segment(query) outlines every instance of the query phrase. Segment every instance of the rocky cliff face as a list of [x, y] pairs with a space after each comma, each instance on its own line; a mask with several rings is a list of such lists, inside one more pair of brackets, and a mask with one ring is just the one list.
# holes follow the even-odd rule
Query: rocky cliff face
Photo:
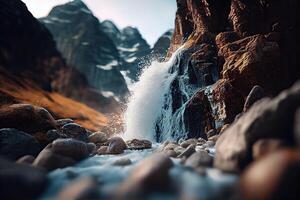
[[58, 6], [52, 9], [48, 16], [40, 20], [52, 33], [59, 49], [68, 64], [74, 67], [84, 74], [89, 84], [101, 91], [105, 91], [104, 95], [111, 96], [115, 96], [115, 98], [122, 98], [127, 94], [128, 90], [124, 79], [118, 68], [120, 64], [121, 60], [118, 49], [115, 46], [112, 40], [103, 32], [99, 21], [82, 1], [77, 0], [68, 3], [64, 5]]
[[101, 26], [103, 30], [112, 40], [116, 46], [120, 54], [121, 59], [120, 68], [123, 74], [127, 76], [134, 81], [137, 80], [139, 71], [143, 66], [147, 64], [148, 59], [147, 57], [150, 53], [150, 46], [142, 36], [137, 28], [131, 27], [126, 27], [120, 31], [113, 22], [107, 20], [102, 22]]
[[247, 95], [253, 86], [257, 85], [261, 85], [269, 96], [278, 94], [279, 91], [292, 85], [300, 76], [298, 55], [300, 50], [297, 47], [299, 31], [299, 24], [297, 20], [297, 10], [299, 7], [299, 2], [294, 0], [285, 1], [281, 0], [275, 1], [270, 1], [266, 0], [260, 1], [231, 0], [221, 2], [206, 0], [201, 1], [187, 0], [177, 0], [178, 8], [176, 16], [176, 25], [173, 36], [169, 55], [183, 45], [189, 49], [194, 49], [190, 64], [189, 82], [202, 80], [200, 74], [206, 73], [207, 80], [211, 80], [209, 85], [218, 81], [210, 87], [212, 106], [216, 111], [215, 120], [221, 122], [232, 122], [237, 114], [241, 112]]

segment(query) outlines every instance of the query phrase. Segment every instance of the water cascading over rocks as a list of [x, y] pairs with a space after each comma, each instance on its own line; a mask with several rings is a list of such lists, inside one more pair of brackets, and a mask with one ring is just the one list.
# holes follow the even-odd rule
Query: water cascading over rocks
[[[203, 44], [196, 47], [190, 48], [180, 47], [167, 62], [160, 63], [155, 61], [147, 68], [143, 72], [139, 80], [133, 87], [133, 93], [129, 101], [127, 110], [125, 113], [125, 139], [142, 138], [160, 142], [167, 140], [179, 140], [180, 138], [199, 137], [207, 138], [205, 132], [215, 127], [209, 100], [205, 92], [208, 86], [212, 84], [216, 81], [218, 72], [216, 60], [213, 51], [209, 51], [214, 47]], [[197, 53], [202, 53], [207, 56], [202, 58], [204, 60], [194, 59]]]

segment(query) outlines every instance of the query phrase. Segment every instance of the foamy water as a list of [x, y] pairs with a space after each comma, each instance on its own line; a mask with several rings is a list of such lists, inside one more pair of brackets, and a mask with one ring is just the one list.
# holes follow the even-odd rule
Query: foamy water
[[176, 72], [172, 73], [171, 74], [170, 69], [174, 64], [178, 55], [181, 51], [181, 48], [175, 52], [169, 61], [161, 63], [157, 61], [153, 61], [150, 66], [143, 70], [138, 82], [135, 83], [132, 87], [132, 96], [130, 97], [127, 109], [124, 115], [125, 127], [125, 133], [123, 137], [128, 140], [136, 138], [141, 139], [147, 139], [152, 141], [156, 141], [155, 134], [155, 127], [157, 119], [162, 115], [162, 108], [164, 104], [165, 96], [168, 92], [170, 88], [170, 85], [176, 76]]

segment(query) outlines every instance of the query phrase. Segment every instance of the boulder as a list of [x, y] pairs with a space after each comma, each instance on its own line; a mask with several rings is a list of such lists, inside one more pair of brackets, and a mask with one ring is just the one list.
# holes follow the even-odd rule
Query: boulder
[[169, 173], [168, 175], [169, 170], [173, 165], [171, 159], [167, 156], [161, 153], [157, 153], [159, 154], [154, 154], [150, 156], [142, 161], [134, 168], [129, 176], [115, 191], [115, 195], [113, 199], [124, 199], [125, 196], [128, 199], [141, 199], [144, 194], [154, 189], [158, 189], [160, 190], [168, 188], [169, 178]]
[[217, 142], [216, 147], [215, 167], [227, 171], [239, 171], [245, 168], [252, 160], [252, 147], [254, 143], [260, 139], [269, 138], [277, 138], [289, 143], [294, 143], [293, 128], [293, 121], [296, 110], [300, 105], [300, 81], [291, 88], [282, 92], [281, 94], [272, 100], [267, 98], [255, 103], [247, 112], [228, 128], [221, 135]]
[[35, 199], [46, 189], [47, 183], [47, 174], [42, 170], [32, 167], [28, 165], [18, 164], [13, 163], [4, 159], [0, 158], [0, 195], [1, 199], [13, 200], [26, 199]]
[[35, 160], [33, 164], [33, 166], [34, 166], [45, 169], [49, 171], [51, 171], [59, 168], [63, 168], [74, 165], [76, 162], [75, 160], [69, 157], [61, 155], [55, 153], [51, 150], [52, 144], [49, 144], [44, 150], [40, 152], [40, 153]]
[[173, 150], [168, 150], [164, 151], [165, 154], [170, 157], [177, 158], [178, 157], [180, 153]]
[[299, 151], [291, 149], [283, 149], [270, 154], [255, 162], [246, 169], [241, 178], [240, 185], [241, 196], [246, 200], [264, 200], [287, 199], [298, 199], [300, 195], [299, 184], [300, 186], [300, 155]]
[[221, 136], [217, 135], [215, 135], [213, 136], [209, 138], [208, 137], [208, 141], [210, 141], [215, 144], [219, 138]]
[[196, 152], [195, 149], [195, 145], [192, 144], [186, 148], [179, 156], [178, 154], [178, 158], [187, 158], [192, 155], [192, 154]]
[[86, 146], [87, 144], [87, 149], [89, 154], [93, 154], [96, 153], [97, 147], [94, 143], [87, 143]]
[[98, 144], [102, 144], [107, 142], [110, 136], [107, 134], [100, 132], [94, 132], [96, 133], [91, 133], [93, 134], [89, 135], [88, 140], [93, 143]]
[[198, 141], [198, 140], [194, 138], [190, 138], [192, 139], [189, 139], [185, 141], [183, 141], [180, 145], [181, 147], [186, 148], [192, 144], [193, 145], [197, 145]]
[[0, 129], [0, 155], [5, 157], [9, 159], [15, 160], [23, 156], [27, 155], [31, 155], [36, 156], [40, 151], [41, 150], [40, 145], [34, 137], [24, 132], [14, 129], [7, 128], [5, 129]]
[[109, 154], [108, 149], [108, 147], [106, 146], [101, 146], [97, 151], [97, 153], [98, 155], [102, 155]]
[[31, 155], [28, 155], [24, 156], [20, 158], [16, 161], [16, 163], [23, 164], [29, 164], [30, 165], [34, 162], [35, 158], [35, 157]]
[[135, 150], [150, 149], [152, 148], [152, 142], [148, 140], [144, 140], [132, 139], [134, 140], [126, 141], [126, 142], [128, 149]]
[[196, 152], [189, 157], [185, 162], [185, 166], [187, 166], [195, 168], [195, 169], [199, 167], [211, 167], [213, 163], [213, 159], [205, 150], [201, 150], [197, 152]]
[[208, 139], [209, 138], [213, 136], [217, 135], [217, 131], [214, 129], [209, 130], [206, 134]]
[[252, 150], [253, 159], [258, 159], [267, 155], [286, 146], [286, 142], [285, 144], [282, 140], [276, 139], [261, 139], [254, 143]]
[[88, 157], [89, 153], [88, 149], [87, 144], [81, 141], [73, 139], [57, 139], [59, 140], [55, 140], [52, 144], [52, 148], [51, 149], [53, 153], [68, 157], [78, 161]]
[[125, 166], [133, 164], [132, 163], [132, 161], [130, 159], [126, 158], [121, 158], [117, 160], [112, 163], [112, 165], [119, 166]]
[[79, 125], [75, 123], [71, 123], [64, 125], [62, 128], [62, 132], [69, 137], [82, 141], [86, 142], [88, 141], [88, 137], [86, 129]]
[[85, 177], [80, 179], [72, 182], [62, 189], [62, 190], [57, 196], [54, 200], [80, 200], [97, 199], [101, 199], [99, 191], [98, 186], [97, 180], [91, 177]]
[[57, 128], [56, 127], [56, 123], [53, 117], [52, 116], [46, 109], [28, 104], [14, 104], [6, 106], [0, 107], [0, 128], [14, 128], [25, 132], [29, 134], [33, 134], [38, 132], [42, 132], [46, 133], [48, 130]]
[[265, 97], [265, 94], [263, 88], [258, 85], [257, 85], [255, 86], [254, 86], [247, 97], [246, 102], [245, 100], [243, 111], [245, 112], [256, 102], [261, 99]]
[[47, 131], [46, 136], [47, 134], [47, 137], [50, 142], [50, 143], [57, 139], [61, 137], [61, 134], [58, 130], [54, 129], [52, 130]]
[[127, 146], [123, 139], [119, 137], [113, 137], [108, 140], [109, 145], [107, 149], [108, 153], [111, 154], [119, 154], [123, 153], [126, 148], [127, 150]]
[[56, 125], [57, 123], [58, 128], [61, 128], [65, 125], [70, 123], [74, 123], [74, 120], [68, 118], [66, 119], [60, 119], [56, 120]]
[[163, 148], [164, 151], [170, 150], [174, 150], [175, 148], [179, 146], [178, 144], [173, 142], [170, 142], [166, 144]]

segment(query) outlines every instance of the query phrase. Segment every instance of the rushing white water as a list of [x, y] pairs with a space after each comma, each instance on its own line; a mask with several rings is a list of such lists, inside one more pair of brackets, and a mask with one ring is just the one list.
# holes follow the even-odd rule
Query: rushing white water
[[133, 139], [135, 138], [146, 139], [154, 141], [156, 140], [155, 135], [155, 127], [157, 119], [162, 115], [163, 107], [165, 99], [165, 96], [168, 92], [170, 88], [170, 85], [176, 76], [176, 72], [169, 71], [176, 61], [177, 56], [180, 54], [182, 48], [179, 48], [173, 55], [169, 61], [161, 63], [157, 61], [153, 61], [151, 65], [144, 70], [141, 75], [138, 82], [135, 83], [132, 88], [132, 96], [130, 97], [127, 109], [124, 115], [125, 126], [125, 130], [124, 139]]

